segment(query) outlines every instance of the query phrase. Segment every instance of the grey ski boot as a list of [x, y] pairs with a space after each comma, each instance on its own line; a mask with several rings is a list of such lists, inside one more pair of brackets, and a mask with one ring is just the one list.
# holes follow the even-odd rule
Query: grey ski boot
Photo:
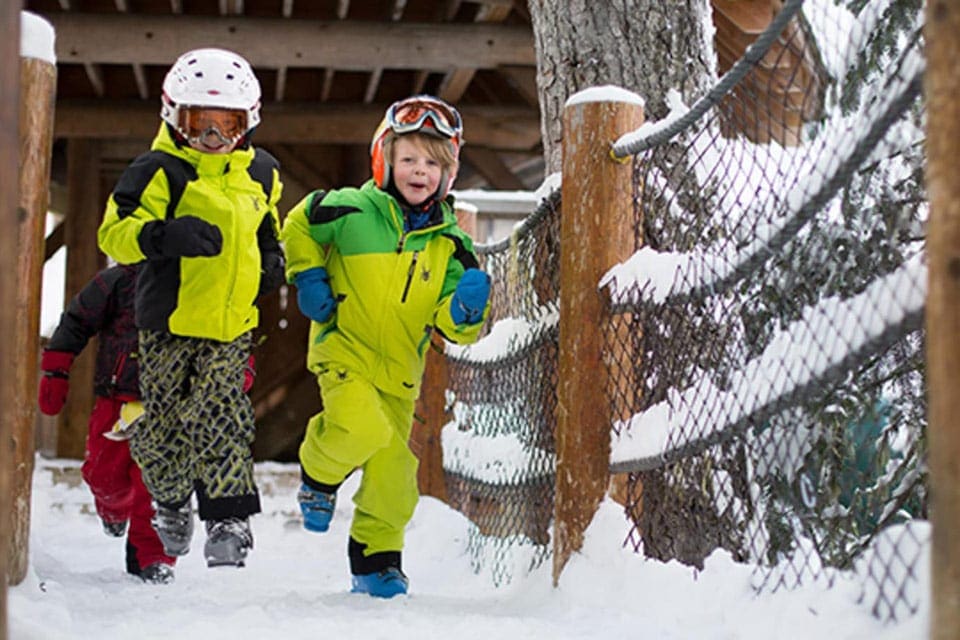
[[206, 522], [207, 538], [204, 549], [204, 553], [208, 567], [227, 566], [243, 567], [249, 550], [253, 547], [253, 538], [247, 518], [228, 518], [220, 520], [211, 520]]
[[194, 527], [192, 510], [189, 500], [177, 508], [173, 509], [154, 503], [155, 513], [150, 522], [157, 533], [164, 547], [165, 553], [170, 556], [182, 556], [188, 554]]

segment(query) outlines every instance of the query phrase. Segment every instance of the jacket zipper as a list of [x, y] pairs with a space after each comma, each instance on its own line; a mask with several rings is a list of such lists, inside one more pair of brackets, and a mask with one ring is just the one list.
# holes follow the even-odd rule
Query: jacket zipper
[[401, 304], [406, 301], [411, 284], [418, 258], [419, 251], [414, 251], [412, 257], [411, 263], [408, 272], [406, 281], [401, 299]]
[[119, 355], [110, 379], [110, 385], [111, 393], [115, 391], [118, 383], [120, 374], [126, 362], [127, 355], [125, 353]]

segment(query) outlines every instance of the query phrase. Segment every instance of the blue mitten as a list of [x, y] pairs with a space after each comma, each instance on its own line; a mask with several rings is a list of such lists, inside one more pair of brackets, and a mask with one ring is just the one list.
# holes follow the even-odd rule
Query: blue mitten
[[451, 317], [456, 324], [476, 324], [480, 322], [489, 297], [491, 283], [489, 275], [479, 269], [471, 268], [465, 271], [457, 285], [451, 300]]
[[301, 312], [310, 319], [321, 323], [328, 320], [337, 306], [329, 282], [329, 275], [324, 267], [316, 267], [299, 273], [295, 276], [294, 281], [297, 288], [297, 300]]

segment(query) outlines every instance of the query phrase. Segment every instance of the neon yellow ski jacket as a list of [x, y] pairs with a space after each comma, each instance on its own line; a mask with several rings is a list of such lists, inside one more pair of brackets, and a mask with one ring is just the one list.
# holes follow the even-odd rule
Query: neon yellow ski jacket
[[[279, 242], [279, 218], [276, 206], [282, 191], [277, 161], [266, 152], [249, 146], [224, 154], [209, 154], [176, 144], [166, 124], [162, 124], [149, 152], [140, 156], [126, 168], [109, 199], [98, 233], [99, 248], [123, 265], [143, 262], [135, 304], [138, 328], [168, 332], [179, 336], [205, 338], [228, 343], [258, 325], [259, 315], [255, 300], [269, 285], [271, 267], [279, 271], [274, 286], [282, 280], [282, 257]], [[169, 220], [185, 215], [196, 216], [220, 228], [224, 248], [217, 256], [147, 259], [138, 240], [144, 225], [155, 220]]]
[[[360, 187], [311, 193], [288, 213], [281, 234], [289, 283], [299, 272], [325, 266], [338, 307], [329, 321], [311, 325], [307, 367], [318, 375], [327, 363], [339, 363], [358, 373], [384, 392], [402, 398], [417, 398], [420, 389], [426, 352], [433, 329], [452, 342], [467, 344], [476, 341], [483, 323], [455, 325], [450, 315], [451, 296], [465, 269], [478, 266], [471, 239], [457, 226], [451, 198], [441, 204], [441, 216], [422, 229], [404, 232], [402, 213], [396, 199], [369, 181]], [[488, 303], [483, 319], [490, 313]]]

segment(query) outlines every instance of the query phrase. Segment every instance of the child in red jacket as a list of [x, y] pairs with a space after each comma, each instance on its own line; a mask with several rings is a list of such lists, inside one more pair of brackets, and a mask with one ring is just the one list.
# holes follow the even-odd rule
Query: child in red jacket
[[99, 338], [94, 377], [95, 404], [89, 419], [84, 462], [81, 468], [83, 477], [93, 493], [95, 507], [107, 535], [120, 538], [127, 532], [126, 571], [148, 583], [162, 584], [172, 582], [175, 558], [165, 554], [162, 543], [151, 525], [153, 514], [152, 499], [141, 478], [140, 469], [131, 457], [128, 442], [104, 438], [118, 420], [124, 403], [140, 399], [137, 359], [138, 337], [134, 319], [134, 299], [138, 266], [111, 266], [99, 272], [70, 302], [42, 355], [41, 366], [43, 373], [39, 389], [39, 407], [47, 415], [58, 415], [65, 403], [69, 386], [69, 371], [75, 358], [95, 335]]

